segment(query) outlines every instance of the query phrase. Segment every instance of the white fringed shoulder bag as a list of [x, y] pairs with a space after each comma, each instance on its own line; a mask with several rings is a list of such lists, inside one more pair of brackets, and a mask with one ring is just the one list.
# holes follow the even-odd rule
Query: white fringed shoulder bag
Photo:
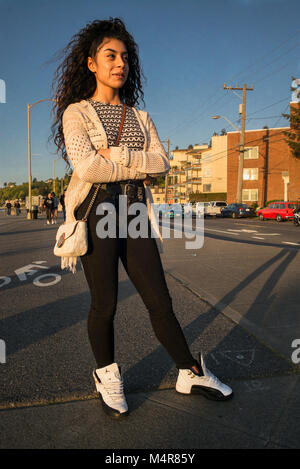
[[54, 248], [54, 255], [61, 257], [78, 257], [83, 255], [87, 252], [88, 246], [88, 240], [87, 219], [91, 210], [101, 184], [98, 184], [88, 207], [84, 216], [81, 220], [77, 220], [73, 222], [61, 225], [58, 230], [56, 236], [56, 242]]

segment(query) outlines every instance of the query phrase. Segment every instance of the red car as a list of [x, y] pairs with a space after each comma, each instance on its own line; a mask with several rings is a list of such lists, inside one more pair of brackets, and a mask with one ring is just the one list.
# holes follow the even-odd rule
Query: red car
[[256, 212], [260, 219], [260, 220], [271, 219], [275, 219], [279, 222], [287, 220], [293, 220], [293, 210], [300, 206], [299, 202], [285, 202], [279, 201], [277, 202], [273, 202], [269, 204], [266, 208], [258, 209]]

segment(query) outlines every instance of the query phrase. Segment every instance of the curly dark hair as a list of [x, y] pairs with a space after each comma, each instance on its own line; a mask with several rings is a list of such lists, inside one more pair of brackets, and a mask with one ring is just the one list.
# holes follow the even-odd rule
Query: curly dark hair
[[138, 47], [130, 33], [126, 29], [124, 22], [119, 18], [114, 18], [110, 17], [109, 20], [97, 20], [90, 22], [76, 34], [71, 39], [67, 46], [61, 52], [59, 58], [65, 57], [62, 63], [57, 67], [51, 87], [52, 93], [52, 98], [55, 102], [52, 109], [54, 116], [54, 122], [51, 127], [52, 133], [48, 140], [52, 139], [57, 147], [56, 153], [61, 152], [61, 156], [69, 166], [69, 163], [66, 151], [62, 126], [62, 115], [68, 105], [91, 97], [96, 89], [96, 80], [94, 75], [89, 69], [87, 65], [87, 58], [91, 57], [95, 59], [98, 47], [105, 38], [112, 38], [120, 40], [125, 44], [128, 54], [129, 73], [125, 84], [119, 91], [120, 100], [129, 106], [135, 106], [139, 104], [139, 100], [141, 97], [145, 107], [144, 96], [141, 81], [141, 76], [145, 80], [144, 74], [140, 64], [138, 53]]

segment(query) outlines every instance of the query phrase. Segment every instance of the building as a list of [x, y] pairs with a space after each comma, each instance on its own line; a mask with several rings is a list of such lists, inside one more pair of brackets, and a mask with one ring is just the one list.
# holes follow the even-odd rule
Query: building
[[208, 145], [204, 144], [205, 145], [194, 145], [192, 149], [178, 149], [172, 151], [172, 158], [170, 161], [170, 166], [171, 168], [168, 174], [168, 188], [169, 192], [168, 197], [168, 203], [181, 203], [183, 204], [189, 201], [190, 194], [202, 193], [202, 168], [201, 161], [203, 152], [208, 149]]
[[[264, 206], [269, 200], [285, 200], [296, 201], [300, 200], [300, 161], [292, 156], [290, 149], [285, 140], [284, 130], [289, 130], [289, 126], [280, 128], [267, 128], [245, 131], [245, 144], [243, 178], [242, 202], [250, 204], [257, 203], [258, 206]], [[240, 132], [228, 132], [227, 137], [227, 203], [237, 202], [237, 190]]]
[[212, 194], [221, 193], [226, 194], [227, 190], [227, 135], [223, 135], [219, 136], [217, 135], [212, 137], [211, 142], [211, 147], [202, 153], [202, 189], [204, 194], [214, 193]]
[[[165, 203], [165, 189], [164, 187], [154, 186], [151, 190], [152, 195], [153, 199], [153, 203], [157, 204], [161, 204]], [[172, 199], [173, 191], [172, 189], [168, 189], [167, 191], [168, 195], [168, 200], [171, 199]]]

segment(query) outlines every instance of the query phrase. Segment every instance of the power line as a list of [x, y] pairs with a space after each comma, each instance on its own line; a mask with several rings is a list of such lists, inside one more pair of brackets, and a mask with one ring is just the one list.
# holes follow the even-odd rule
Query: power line
[[258, 59], [251, 65], [247, 67], [248, 68], [241, 70], [238, 74], [234, 75], [230, 80], [227, 81], [233, 81], [234, 77], [235, 79], [245, 72], [246, 70], [250, 69], [258, 63], [262, 61], [264, 58], [269, 56], [275, 51], [281, 48], [282, 45], [288, 42], [300, 33], [300, 29], [298, 30], [297, 30], [295, 34], [294, 34], [290, 37], [282, 42], [277, 46], [270, 51], [266, 53]]
[[259, 82], [260, 83], [266, 79], [267, 78], [282, 70], [286, 67], [292, 63], [296, 63], [294, 62], [299, 59], [299, 57], [295, 57], [297, 58], [294, 58], [290, 61], [286, 63], [286, 64], [275, 70], [274, 70], [266, 75], [262, 78], [256, 82], [256, 86]]
[[278, 104], [284, 101], [288, 101], [286, 100], [290, 98], [289, 97], [285, 97], [285, 98], [279, 100], [272, 104], [259, 109], [255, 111], [248, 114], [248, 117], [259, 112], [274, 106], [277, 104]]
[[[274, 52], [281, 48], [285, 44], [295, 37], [300, 33], [300, 28], [292, 36], [287, 39], [283, 41], [277, 46], [270, 51], [265, 54], [251, 65], [242, 70], [237, 74], [232, 77], [229, 81], [233, 81], [233, 79], [241, 75], [246, 71], [254, 67], [258, 63], [262, 61], [265, 57], [269, 56]], [[194, 124], [199, 122], [199, 118], [201, 118], [206, 112], [202, 109], [201, 113], [185, 121], [180, 123], [168, 132], [168, 136], [172, 136], [178, 133], [178, 131], [184, 129], [188, 125], [193, 122]], [[279, 56], [272, 61], [265, 65], [261, 70], [268, 67], [273, 63], [278, 60], [284, 55], [285, 55], [293, 49], [300, 43], [297, 43], [296, 45], [284, 52]], [[212, 94], [205, 102], [200, 105], [202, 107], [208, 103], [215, 95], [220, 93], [220, 89], [217, 92]], [[275, 70], [258, 81], [257, 83], [259, 83], [270, 76], [278, 70]], [[212, 106], [218, 102], [219, 103], [225, 97], [223, 94], [223, 97], [216, 100], [211, 106]], [[280, 70], [286, 67], [290, 62], [289, 62], [283, 66], [279, 69]], [[254, 74], [258, 71], [255, 69]], [[195, 110], [199, 109], [199, 105]], [[194, 112], [192, 110], [192, 115]]]
[[300, 43], [299, 41], [298, 43], [286, 51], [285, 51], [280, 55], [274, 59], [270, 62], [261, 67], [258, 68], [258, 69], [251, 73], [252, 81], [254, 76], [258, 74], [263, 70], [271, 65], [281, 58], [282, 56], [286, 56], [289, 52], [296, 48]]

